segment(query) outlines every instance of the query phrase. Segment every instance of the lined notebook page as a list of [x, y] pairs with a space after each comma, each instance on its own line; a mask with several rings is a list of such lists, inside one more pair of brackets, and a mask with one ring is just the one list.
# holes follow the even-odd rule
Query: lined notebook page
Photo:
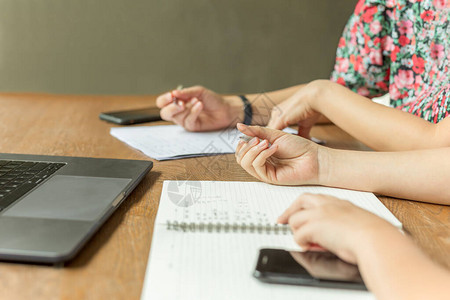
[[241, 299], [281, 300], [292, 299], [349, 299], [375, 299], [370, 292], [337, 289], [265, 284], [252, 277], [259, 249], [280, 247], [290, 249], [297, 247], [289, 234], [234, 232], [183, 231], [168, 229], [167, 222], [176, 221], [180, 223], [235, 223], [239, 224], [262, 223], [275, 223], [278, 216], [302, 193], [319, 193], [331, 195], [347, 200], [384, 218], [400, 228], [402, 224], [392, 215], [372, 193], [361, 192], [323, 187], [282, 187], [256, 182], [172, 181], [165, 181], [158, 211], [141, 299], [179, 299], [194, 300], [213, 299], [218, 300]]
[[259, 182], [230, 182], [208, 181], [165, 181], [163, 187], [156, 223], [165, 224], [169, 221], [174, 221], [190, 223], [222, 223], [235, 224], [275, 224], [278, 217], [297, 197], [304, 193], [326, 194], [348, 200], [354, 204], [371, 212], [385, 219], [396, 227], [401, 228], [401, 224], [383, 204], [371, 193], [316, 186], [297, 186], [293, 187], [277, 186]]
[[255, 267], [259, 249], [268, 246], [273, 242], [272, 237], [254, 234], [233, 234], [194, 232], [183, 232], [167, 230], [165, 226], [157, 225], [154, 232], [144, 285], [141, 300], [171, 300], [175, 299], [192, 300], [236, 300], [240, 299], [277, 300], [295, 299], [322, 300], [333, 300], [376, 299], [370, 292], [337, 289], [265, 284], [260, 282], [252, 276]]

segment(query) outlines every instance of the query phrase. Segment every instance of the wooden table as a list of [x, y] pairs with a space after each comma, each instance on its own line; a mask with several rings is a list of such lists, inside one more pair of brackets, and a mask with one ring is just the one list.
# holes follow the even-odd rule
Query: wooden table
[[[188, 179], [195, 180], [233, 180], [256, 181], [235, 163], [234, 155], [225, 155], [220, 158], [221, 172], [209, 172], [205, 167], [208, 158], [195, 158], [162, 162], [155, 161], [154, 168], [117, 211], [93, 237], [74, 260], [61, 267], [46, 266], [0, 262], [0, 299], [139, 299], [143, 283], [155, 217], [164, 180]], [[98, 119], [99, 113], [105, 111], [140, 108], [154, 105], [155, 97], [117, 96], [75, 96], [16, 94], [1, 94], [0, 99], [0, 152], [11, 153], [58, 155], [150, 160], [147, 156], [112, 137], [109, 132], [112, 125]], [[450, 207], [381, 197], [383, 203], [394, 213], [421, 248], [436, 262], [450, 269]], [[313, 135], [326, 141], [330, 147], [365, 150], [366, 148], [335, 126], [327, 125], [314, 127]]]

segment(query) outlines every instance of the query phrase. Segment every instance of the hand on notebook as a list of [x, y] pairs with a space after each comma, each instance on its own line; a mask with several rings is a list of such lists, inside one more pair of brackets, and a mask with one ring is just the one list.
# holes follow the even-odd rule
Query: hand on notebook
[[291, 125], [298, 125], [298, 135], [299, 135], [310, 140], [310, 131], [313, 125], [317, 122], [321, 115], [321, 114], [314, 109], [312, 105], [317, 99], [316, 92], [321, 84], [321, 81], [314, 81], [300, 89], [290, 97], [281, 103], [277, 105], [277, 109], [272, 110], [271, 118], [268, 123], [267, 127], [275, 129], [281, 130]]
[[160, 95], [157, 99], [156, 104], [161, 110], [161, 118], [167, 121], [172, 121], [177, 124], [182, 126], [189, 131], [210, 131], [220, 129], [236, 125], [232, 122], [239, 116], [234, 116], [233, 112], [239, 113], [242, 109], [242, 103], [238, 101], [233, 102], [229, 99], [224, 98], [212, 91], [200, 86], [195, 86], [187, 88], [173, 91]]
[[288, 223], [293, 231], [295, 241], [305, 250], [309, 249], [313, 246], [319, 245], [328, 250], [347, 262], [355, 264], [358, 262], [358, 255], [364, 252], [364, 247], [370, 246], [368, 239], [375, 239], [381, 236], [387, 231], [399, 231], [386, 221], [367, 211], [356, 206], [345, 200], [341, 200], [330, 195], [303, 194], [293, 202], [289, 208], [278, 218], [278, 222], [284, 224]]
[[236, 160], [247, 172], [264, 182], [283, 185], [317, 184], [319, 177], [318, 153], [321, 146], [301, 137], [280, 131], [257, 126], [247, 126], [242, 124], [238, 124], [238, 129], [247, 136], [257, 137], [247, 142], [241, 141], [237, 147], [236, 152]]

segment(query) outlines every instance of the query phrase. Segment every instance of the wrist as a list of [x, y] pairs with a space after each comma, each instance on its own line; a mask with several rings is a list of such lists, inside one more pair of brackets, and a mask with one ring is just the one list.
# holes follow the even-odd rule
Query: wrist
[[332, 168], [332, 165], [333, 161], [332, 157], [334, 154], [332, 149], [326, 147], [320, 146], [318, 146], [317, 154], [318, 166], [318, 183], [316, 184], [327, 186], [331, 186], [330, 183], [330, 168]]
[[234, 95], [232, 96], [227, 96], [223, 97], [224, 101], [225, 104], [227, 108], [226, 110], [228, 114], [229, 127], [235, 127], [237, 123], [241, 122], [242, 123], [244, 119], [244, 106], [242, 101], [239, 96]]
[[321, 79], [323, 80], [315, 80], [311, 82], [306, 86], [308, 86], [310, 97], [309, 95], [310, 104], [311, 108], [317, 112], [324, 114], [323, 113], [323, 109], [326, 105], [327, 98], [325, 94], [330, 87], [331, 83], [332, 84], [329, 80], [325, 80]]
[[357, 229], [352, 239], [353, 243], [351, 247], [356, 259], [358, 265], [360, 266], [365, 263], [371, 257], [373, 257], [373, 253], [383, 251], [386, 247], [386, 245], [391, 245], [395, 243], [399, 246], [404, 242], [407, 241], [407, 237], [386, 221], [381, 219], [376, 223], [374, 223], [370, 226], [364, 226]]

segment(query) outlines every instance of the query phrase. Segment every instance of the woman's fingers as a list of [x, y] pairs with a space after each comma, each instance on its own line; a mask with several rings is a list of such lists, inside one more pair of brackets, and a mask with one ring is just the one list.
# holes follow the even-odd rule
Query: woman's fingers
[[289, 217], [299, 210], [306, 209], [315, 206], [319, 200], [319, 195], [312, 194], [308, 193], [305, 193], [300, 196], [281, 214], [278, 219], [278, 223], [284, 224], [288, 223]]
[[287, 127], [288, 127], [288, 125], [284, 119], [284, 114], [277, 112], [274, 110], [272, 110], [271, 117], [266, 127], [277, 130], [281, 130]]
[[254, 146], [258, 144], [259, 144], [259, 138], [256, 137], [252, 139], [247, 143], [244, 143], [239, 151], [240, 152], [236, 152], [236, 159], [239, 164], [241, 164], [241, 161], [242, 159], [249, 150]]
[[203, 103], [196, 98], [192, 98], [194, 99], [191, 102], [192, 108], [191, 106], [190, 112], [186, 117], [184, 121], [184, 127], [190, 130], [195, 130], [198, 119], [199, 116], [203, 109]]
[[274, 181], [273, 180], [272, 176], [269, 176], [268, 171], [269, 165], [268, 167], [267, 162], [268, 158], [272, 156], [278, 149], [278, 145], [274, 144], [259, 153], [254, 159], [252, 163], [252, 166], [259, 178], [264, 178], [264, 181], [270, 182]]
[[[176, 104], [178, 107], [178, 112], [184, 107], [186, 103], [192, 101], [194, 97], [198, 100], [201, 96], [205, 89], [204, 87], [200, 86], [194, 86], [179, 90], [173, 90], [168, 92], [161, 95], [157, 98], [156, 103], [157, 107], [164, 109], [167, 105]], [[165, 117], [170, 118], [177, 112], [173, 109], [165, 111]], [[174, 104], [174, 99], [178, 100]]]
[[248, 126], [238, 122], [237, 126], [238, 130], [243, 133], [249, 136], [255, 137], [259, 137], [261, 139], [266, 139], [272, 144], [280, 137], [287, 134], [287, 133], [281, 131], [258, 126]]
[[288, 218], [288, 223], [292, 230], [294, 231], [305, 225], [311, 218], [313, 214], [313, 211], [309, 210], [298, 210]]
[[252, 175], [262, 180], [266, 180], [263, 176], [262, 178], [258, 176], [253, 167], [253, 163], [255, 159], [258, 155], [269, 147], [269, 144], [267, 140], [263, 140], [249, 149], [243, 157], [241, 158], [240, 163], [243, 168]]
[[300, 197], [299, 197], [278, 217], [277, 222], [281, 224], [287, 224], [290, 216], [296, 212], [304, 208], [304, 202], [302, 198]]
[[160, 112], [160, 115], [163, 120], [170, 121], [174, 121], [176, 115], [178, 115], [184, 111], [186, 107], [185, 106], [181, 106], [174, 103], [172, 103], [162, 108]]
[[174, 90], [171, 92], [173, 95], [175, 97], [182, 100], [188, 101], [195, 97], [196, 98], [201, 99], [202, 92], [203, 94], [205, 90], [205, 88], [201, 86], [193, 86], [191, 87], [186, 88], [179, 90]]
[[293, 234], [294, 241], [301, 247], [303, 251], [309, 250], [313, 245], [317, 247], [317, 243], [314, 239], [315, 235], [314, 230], [315, 225], [313, 224], [309, 224], [307, 223], [294, 231]]
[[235, 151], [235, 157], [237, 161], [237, 156], [240, 151], [242, 148], [243, 147], [247, 144], [245, 141], [241, 139], [238, 143], [237, 147]]
[[167, 92], [167, 93], [161, 95], [157, 98], [156, 103], [157, 107], [162, 108], [171, 103], [172, 103], [172, 99], [171, 92]]
[[[194, 99], [188, 103], [185, 103], [182, 101], [178, 104], [173, 103], [163, 108], [160, 113], [161, 114], [161, 118], [167, 121], [171, 121], [186, 128], [188, 130], [195, 130], [195, 122], [201, 110], [199, 112], [198, 110], [200, 107], [197, 105], [194, 110], [194, 105], [199, 103], [198, 99]], [[190, 124], [194, 124], [194, 126], [186, 126], [186, 120], [192, 113], [193, 115], [189, 120]]]
[[310, 132], [312, 128], [316, 123], [320, 116], [321, 115], [317, 114], [309, 118], [299, 121], [297, 125], [298, 125], [298, 135], [307, 139], [310, 139]]

